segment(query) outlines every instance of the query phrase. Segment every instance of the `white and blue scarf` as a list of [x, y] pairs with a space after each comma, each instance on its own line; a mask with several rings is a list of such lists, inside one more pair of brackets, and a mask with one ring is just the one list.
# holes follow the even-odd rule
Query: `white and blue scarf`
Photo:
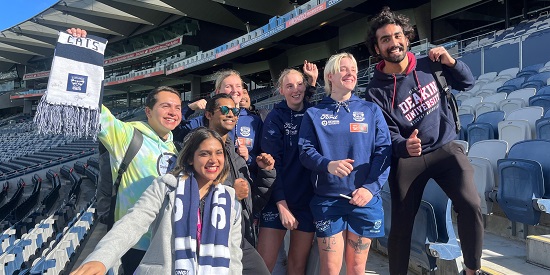
[[200, 198], [198, 184], [192, 174], [184, 180], [182, 176], [178, 177], [178, 183], [176, 191], [174, 222], [175, 246], [175, 274], [229, 274], [230, 253], [228, 243], [231, 224], [231, 211], [233, 202], [229, 194], [222, 184], [213, 185], [206, 197], [203, 213], [202, 226], [202, 231], [199, 248], [199, 254], [197, 258], [197, 233], [198, 213]]
[[107, 40], [99, 37], [91, 36], [84, 38], [78, 38], [64, 32], [60, 32], [56, 46], [46, 92], [39, 102], [36, 115], [34, 121], [40, 134], [49, 134], [82, 137], [95, 137], [99, 131], [99, 118], [100, 110], [99, 105], [102, 91], [104, 75], [103, 62]]

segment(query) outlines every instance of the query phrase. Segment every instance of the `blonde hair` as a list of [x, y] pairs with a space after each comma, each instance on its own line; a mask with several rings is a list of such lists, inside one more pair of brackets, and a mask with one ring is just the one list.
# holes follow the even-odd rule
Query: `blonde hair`
[[303, 73], [295, 69], [290, 68], [286, 68], [288, 69], [283, 70], [280, 75], [276, 84], [279, 90], [279, 93], [281, 93], [284, 79], [286, 76], [292, 73], [296, 73], [300, 75], [302, 77], [304, 84], [308, 85], [307, 84], [307, 82]]
[[325, 84], [324, 88], [327, 95], [330, 95], [332, 91], [332, 84], [329, 80], [328, 74], [329, 75], [330, 74], [334, 75], [340, 71], [340, 64], [342, 59], [344, 58], [348, 58], [352, 61], [353, 65], [357, 68], [357, 62], [353, 55], [351, 53], [347, 53], [343, 52], [345, 53], [341, 53], [333, 55], [332, 55], [326, 63], [324, 71], [324, 80]]
[[231, 69], [224, 69], [226, 70], [222, 70], [215, 73], [216, 78], [215, 85], [215, 91], [216, 93], [220, 91], [223, 80], [232, 75], [236, 75], [237, 76], [240, 78], [240, 74], [238, 71]]

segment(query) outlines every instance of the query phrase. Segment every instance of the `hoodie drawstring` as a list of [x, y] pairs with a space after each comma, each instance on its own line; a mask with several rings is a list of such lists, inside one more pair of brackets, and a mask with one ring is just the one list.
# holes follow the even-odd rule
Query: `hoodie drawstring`
[[392, 74], [394, 80], [393, 91], [392, 102], [390, 110], [390, 114], [391, 112], [392, 111], [394, 107], [394, 103], [396, 94], [396, 78], [395, 74]]
[[336, 114], [339, 111], [340, 107], [344, 107], [345, 111], [346, 110], [349, 114], [350, 110], [348, 106], [349, 106], [349, 101], [343, 101], [341, 102], [336, 102]]

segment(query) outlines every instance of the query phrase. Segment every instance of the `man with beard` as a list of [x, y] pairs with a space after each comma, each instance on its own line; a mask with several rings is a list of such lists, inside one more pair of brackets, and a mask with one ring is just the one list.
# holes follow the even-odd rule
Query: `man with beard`
[[415, 217], [419, 207], [424, 189], [429, 179], [433, 178], [451, 199], [457, 213], [458, 231], [467, 274], [475, 274], [480, 268], [483, 234], [482, 217], [480, 207], [480, 200], [473, 181], [473, 169], [466, 156], [462, 147], [452, 141], [456, 138], [456, 127], [444, 91], [440, 91], [432, 73], [430, 62], [440, 62], [443, 74], [451, 87], [462, 90], [472, 86], [474, 82], [472, 74], [466, 64], [453, 58], [442, 46], [430, 50], [427, 57], [417, 58], [408, 51], [410, 40], [414, 38], [414, 32], [408, 18], [391, 11], [387, 6], [371, 20], [366, 41], [367, 46], [372, 55], [379, 57], [383, 60], [377, 64], [374, 76], [367, 89], [366, 100], [375, 102], [381, 107], [391, 134], [393, 152], [389, 182], [392, 200], [391, 225], [388, 247], [390, 274], [407, 274], [412, 230]]

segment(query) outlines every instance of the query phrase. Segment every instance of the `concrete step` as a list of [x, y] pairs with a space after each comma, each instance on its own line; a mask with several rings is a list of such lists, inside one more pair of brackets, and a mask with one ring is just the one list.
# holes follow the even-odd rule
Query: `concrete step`
[[[508, 275], [525, 274], [550, 275], [550, 269], [542, 267], [540, 263], [541, 262], [546, 263], [546, 266], [550, 265], [550, 235], [545, 235], [544, 238], [546, 250], [537, 250], [538, 255], [542, 258], [540, 262], [529, 260], [527, 247], [524, 241], [506, 238], [491, 233], [485, 232], [482, 256], [482, 271], [487, 274], [494, 275]], [[365, 274], [376, 274], [385, 275], [389, 274], [389, 266], [387, 256], [382, 252], [371, 248]], [[438, 269], [430, 274], [437, 275], [460, 274], [463, 259], [459, 258], [454, 261], [444, 261], [438, 260]], [[409, 266], [409, 274], [422, 274], [420, 269], [414, 266]], [[532, 239], [541, 240], [540, 236], [533, 236]], [[528, 238], [527, 243], [531, 242]]]
[[543, 267], [550, 268], [550, 235], [531, 235], [527, 237], [527, 241], [526, 245], [527, 249], [527, 261], [533, 264], [542, 266]]

